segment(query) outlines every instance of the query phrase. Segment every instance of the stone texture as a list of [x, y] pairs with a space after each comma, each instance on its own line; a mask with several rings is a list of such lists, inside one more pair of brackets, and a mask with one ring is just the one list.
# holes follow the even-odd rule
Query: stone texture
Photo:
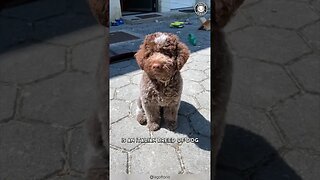
[[139, 85], [142, 77], [142, 73], [140, 73], [135, 75], [134, 75], [131, 80], [133, 84]]
[[210, 79], [209, 78], [201, 82], [201, 84], [205, 89], [205, 90], [210, 92], [211, 88], [210, 87]]
[[[81, 44], [75, 47], [72, 51], [72, 66], [74, 69], [81, 70], [87, 72], [93, 73], [94, 75], [97, 71], [97, 66], [102, 63], [99, 63], [105, 60], [105, 53], [106, 45], [105, 41], [103, 37], [101, 37]], [[96, 48], [91, 48], [94, 47]]]
[[1, 108], [0, 115], [0, 122], [13, 116], [14, 111], [14, 107], [15, 103], [17, 90], [16, 87], [10, 86], [6, 86], [2, 84], [0, 84], [0, 110]]
[[184, 79], [183, 84], [183, 90], [182, 94], [193, 96], [200, 93], [204, 91], [204, 88], [197, 83], [193, 81], [187, 80], [189, 79]]
[[63, 156], [62, 158], [63, 150], [63, 144], [62, 146], [64, 132], [62, 130], [38, 124], [27, 124], [19, 122], [11, 122], [6, 124], [2, 124], [0, 127], [0, 175], [1, 179], [39, 179], [50, 173], [52, 173], [62, 168]]
[[20, 83], [26, 83], [41, 79], [54, 74], [61, 72], [65, 69], [65, 49], [60, 47], [44, 44], [34, 44], [6, 53], [0, 55], [0, 81]]
[[262, 161], [267, 157], [272, 155], [276, 151], [273, 149], [278, 149], [283, 145], [277, 132], [273, 127], [271, 123], [265, 114], [253, 109], [243, 107], [237, 104], [231, 103], [228, 108], [226, 119], [228, 123], [219, 159], [221, 165], [243, 170], [254, 167], [257, 164]]
[[50, 180], [84, 180], [84, 178], [80, 176], [72, 175], [67, 175], [65, 176], [57, 176], [53, 178], [48, 179]]
[[238, 103], [247, 105], [252, 106], [265, 108], [270, 106], [282, 99], [285, 98], [298, 91], [293, 82], [288, 76], [282, 68], [278, 66], [246, 59], [235, 59], [234, 64], [234, 72], [232, 88], [231, 100]]
[[118, 122], [111, 125], [110, 130], [110, 144], [116, 146], [116, 147], [120, 147], [127, 150], [130, 150], [142, 143], [135, 142], [131, 143], [125, 142], [126, 143], [121, 142], [122, 138], [128, 139], [129, 138], [135, 138], [133, 139], [140, 138], [146, 138], [150, 137], [149, 132], [149, 131], [146, 126], [143, 126], [138, 123], [135, 119], [129, 118], [124, 118], [124, 119]]
[[[103, 38], [105, 31], [103, 27], [97, 25], [96, 20], [92, 17], [83, 15], [67, 14], [65, 15], [59, 16], [43, 21], [39, 21], [33, 26], [35, 27], [34, 34], [34, 38], [41, 40], [45, 40], [52, 43], [60, 45], [71, 46], [99, 36]], [[50, 31], [47, 30], [50, 29]]]
[[291, 151], [284, 156], [284, 158], [288, 163], [291, 167], [295, 167], [293, 169], [300, 175], [302, 179], [315, 180], [317, 180], [320, 174], [317, 167], [319, 167], [320, 165], [320, 157], [315, 155], [310, 155], [304, 152], [298, 151]]
[[174, 148], [164, 144], [146, 144], [139, 149], [133, 152], [131, 156], [131, 173], [134, 174], [177, 174], [181, 171], [181, 167], [179, 165], [179, 160]]
[[299, 81], [307, 90], [316, 92], [320, 92], [320, 63], [319, 58], [317, 55], [313, 54], [313, 55], [306, 57], [302, 59], [298, 62], [292, 65], [290, 68], [295, 76], [297, 77]]
[[202, 137], [196, 136], [192, 138], [199, 138], [199, 142], [197, 143], [183, 143], [181, 147], [181, 153], [184, 164], [187, 172], [193, 173], [196, 174], [200, 174], [205, 173], [203, 174], [209, 173], [211, 172], [210, 167], [210, 156], [211, 153], [209, 149], [210, 145], [210, 140], [211, 139]]
[[110, 111], [111, 123], [115, 122], [129, 115], [129, 103], [121, 100], [112, 100], [110, 103]]
[[85, 153], [87, 149], [87, 145], [86, 147], [87, 142], [86, 139], [87, 139], [84, 128], [76, 128], [78, 129], [74, 129], [71, 134], [70, 147], [70, 161], [71, 169], [75, 170], [79, 172], [83, 172], [85, 171], [84, 167], [85, 163]]
[[199, 102], [201, 108], [204, 108], [210, 110], [210, 92], [206, 91], [205, 91], [201, 93], [197, 95], [196, 96], [197, 102]]
[[206, 74], [204, 72], [197, 70], [190, 69], [185, 71], [182, 74], [183, 79], [187, 79], [193, 81], [199, 82], [205, 80], [207, 78], [208, 78]]
[[279, 63], [285, 63], [301, 55], [310, 51], [308, 47], [304, 42], [295, 32], [286, 30], [280, 29], [261, 27], [249, 27], [242, 30], [236, 31], [230, 34], [228, 38], [232, 46], [237, 53], [237, 54], [245, 57], [249, 57], [255, 59], [261, 59], [272, 62]]
[[121, 100], [130, 101], [136, 100], [139, 96], [139, 92], [140, 90], [138, 85], [134, 85], [130, 84], [131, 85], [126, 86], [116, 89], [116, 98]]
[[[253, 18], [255, 23], [265, 25], [281, 27], [286, 28], [297, 28], [301, 27], [320, 18], [316, 13], [311, 10], [307, 3], [298, 2], [294, 1], [280, 0], [269, 0], [267, 1], [263, 1], [256, 5], [252, 6], [244, 11], [247, 15]], [[293, 20], [287, 20], [291, 18]]]
[[[238, 12], [236, 16], [232, 19], [231, 20], [227, 25], [224, 30], [226, 31], [224, 32], [231, 32], [238, 29], [243, 28], [249, 25], [250, 25], [248, 21], [245, 17], [241, 12]], [[246, 2], [248, 1], [243, 1]]]
[[320, 31], [320, 22], [316, 22], [318, 23], [311, 24], [306, 27], [302, 30], [302, 34], [306, 37], [307, 41], [318, 50], [320, 50], [320, 36], [318, 32]]
[[130, 84], [130, 77], [126, 76], [118, 76], [110, 78], [110, 82], [109, 80], [110, 84], [109, 82], [110, 87], [115, 88], [117, 88], [125, 86], [129, 84]]
[[23, 93], [24, 100], [23, 101], [23, 106], [21, 112], [23, 117], [39, 120], [49, 123], [65, 126], [70, 126], [80, 122], [92, 116], [94, 108], [96, 105], [96, 87], [93, 78], [87, 75], [83, 75], [78, 73], [65, 73], [67, 74], [60, 75], [54, 78], [36, 84], [25, 89]]
[[[319, 133], [320, 124], [318, 120], [320, 115], [320, 99], [318, 96], [306, 95], [300, 96], [289, 100], [275, 110], [274, 111], [275, 116], [276, 114], [278, 124], [283, 130], [286, 136], [295, 147], [311, 148], [315, 150], [319, 150], [320, 144], [319, 137], [320, 139], [320, 131]], [[290, 121], [290, 123], [287, 122]]]
[[128, 166], [127, 168], [128, 157], [127, 153], [121, 152], [120, 150], [116, 150], [112, 148], [110, 148], [110, 173], [113, 174], [126, 174], [127, 172]]

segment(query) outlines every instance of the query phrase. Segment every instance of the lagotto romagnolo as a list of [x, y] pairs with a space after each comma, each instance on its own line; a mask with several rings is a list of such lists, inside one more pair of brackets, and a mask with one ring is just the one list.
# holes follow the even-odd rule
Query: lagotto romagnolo
[[[137, 120], [140, 124], [146, 124], [150, 131], [154, 131], [160, 128], [161, 119], [163, 118], [166, 126], [169, 130], [175, 130], [177, 126], [177, 119], [183, 85], [182, 78], [180, 74], [180, 70], [187, 61], [189, 57], [190, 52], [187, 46], [179, 40], [179, 38], [174, 34], [162, 32], [155, 32], [157, 33], [150, 34], [145, 37], [144, 41], [135, 55], [136, 60], [143, 72], [142, 78], [140, 84], [140, 95], [138, 99]], [[160, 117], [162, 113], [163, 117]]]

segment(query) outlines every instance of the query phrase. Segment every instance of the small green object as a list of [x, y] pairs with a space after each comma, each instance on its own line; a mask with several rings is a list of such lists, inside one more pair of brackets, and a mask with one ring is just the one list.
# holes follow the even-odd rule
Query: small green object
[[194, 34], [190, 33], [189, 33], [188, 37], [188, 41], [194, 46], [196, 46], [197, 40]]
[[183, 28], [184, 26], [184, 22], [174, 21], [176, 22], [170, 23], [170, 27], [173, 28], [173, 27], [176, 28]]

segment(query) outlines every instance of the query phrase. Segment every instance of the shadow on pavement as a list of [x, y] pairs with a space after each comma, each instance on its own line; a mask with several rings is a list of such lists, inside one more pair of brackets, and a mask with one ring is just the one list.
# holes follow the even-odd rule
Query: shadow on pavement
[[211, 150], [210, 138], [208, 136], [210, 133], [211, 123], [190, 103], [183, 101], [181, 101], [180, 109], [179, 110], [179, 114], [184, 114], [188, 113], [189, 114], [193, 114], [193, 118], [189, 121], [192, 128], [197, 133], [190, 133], [190, 132], [186, 126], [189, 126], [188, 122], [185, 122], [185, 119], [180, 117], [179, 115], [178, 122], [178, 128], [176, 129], [176, 133], [185, 134], [190, 138], [198, 138], [198, 143], [195, 143], [198, 147], [204, 150], [209, 151]]
[[[97, 22], [92, 15], [90, 11], [89, 6], [86, 0], [74, 1], [75, 0], [69, 1], [62, 0], [54, 1], [48, 1], [20, 0], [24, 2], [21, 4], [17, 3], [12, 6], [6, 7], [0, 10], [0, 54], [9, 51], [13, 51], [17, 49], [37, 43], [41, 43], [42, 41], [74, 32], [86, 28], [93, 26], [97, 26]], [[71, 41], [82, 37], [79, 35], [68, 41]], [[64, 38], [69, 40], [65, 37], [60, 38]]]
[[244, 179], [267, 180], [303, 180], [297, 174], [280, 156], [277, 150], [272, 147], [263, 137], [244, 129], [233, 125], [227, 125], [225, 131], [225, 135], [220, 152], [219, 151], [218, 160], [217, 175], [216, 180], [235, 179]]

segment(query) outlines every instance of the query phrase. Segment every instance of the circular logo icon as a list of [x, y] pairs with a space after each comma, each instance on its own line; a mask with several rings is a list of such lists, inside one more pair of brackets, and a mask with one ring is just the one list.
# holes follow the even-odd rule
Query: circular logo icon
[[203, 2], [199, 2], [194, 6], [194, 10], [195, 12], [198, 16], [202, 16], [206, 14], [208, 10], [208, 6]]

